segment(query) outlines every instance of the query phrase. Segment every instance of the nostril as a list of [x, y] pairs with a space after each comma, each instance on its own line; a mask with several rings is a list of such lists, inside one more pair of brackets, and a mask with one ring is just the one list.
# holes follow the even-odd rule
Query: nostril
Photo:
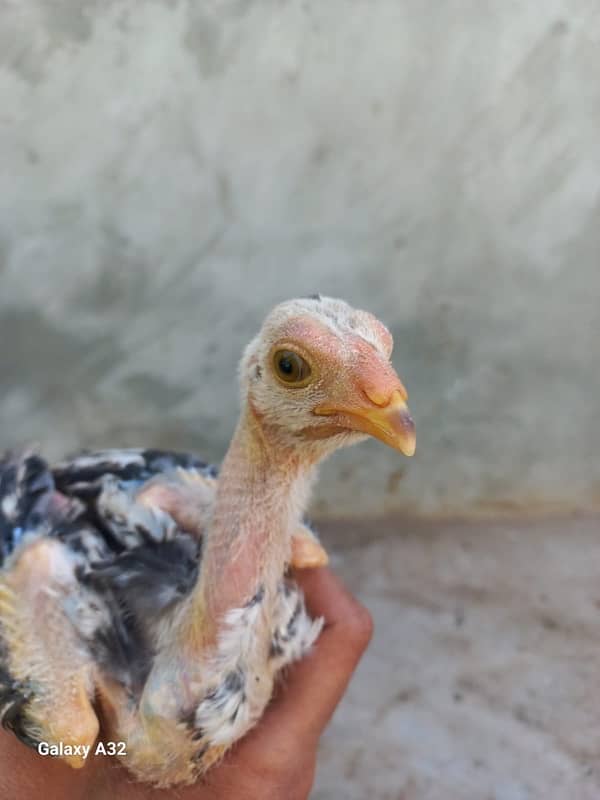
[[363, 388], [363, 392], [369, 401], [376, 405], [380, 407], [384, 407], [388, 405], [390, 401], [391, 395], [380, 390], [374, 388], [368, 387]]

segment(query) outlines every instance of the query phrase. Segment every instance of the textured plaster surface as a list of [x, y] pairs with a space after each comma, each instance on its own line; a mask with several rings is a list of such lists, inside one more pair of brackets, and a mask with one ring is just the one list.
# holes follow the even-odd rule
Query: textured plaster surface
[[320, 516], [405, 510], [426, 514], [590, 508], [600, 505], [600, 429], [597, 408], [600, 391], [600, 157], [599, 6], [589, 0], [554, 0], [521, 2], [380, 0], [168, 2], [6, 0], [0, 4], [0, 426], [3, 446], [35, 441], [53, 455], [84, 446], [152, 444], [194, 449], [220, 460], [236, 420], [236, 360], [268, 308], [281, 298], [318, 291], [343, 297], [382, 316], [396, 337], [394, 360], [408, 387], [418, 430], [418, 454], [410, 463], [374, 444], [346, 452], [325, 468], [314, 507]]
[[[539, 523], [452, 524], [381, 521], [327, 529], [323, 538], [337, 553], [333, 563], [374, 615], [376, 635], [344, 700], [322, 742], [317, 783], [310, 800], [564, 800], [596, 800], [600, 795], [600, 582], [598, 578], [600, 517]], [[350, 543], [373, 539], [367, 547]]]

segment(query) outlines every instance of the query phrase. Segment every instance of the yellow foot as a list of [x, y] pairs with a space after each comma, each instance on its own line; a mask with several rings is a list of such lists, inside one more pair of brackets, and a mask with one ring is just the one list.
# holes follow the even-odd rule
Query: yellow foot
[[328, 561], [328, 557], [327, 553], [318, 540], [315, 534], [307, 526], [301, 525], [293, 532], [291, 543], [292, 550], [290, 563], [292, 567], [299, 569], [322, 567], [327, 565]]
[[85, 764], [85, 747], [92, 747], [98, 734], [99, 724], [90, 700], [94, 693], [93, 678], [94, 664], [82, 645], [62, 605], [67, 597], [76, 602], [80, 586], [73, 573], [72, 563], [62, 544], [56, 540], [41, 539], [29, 545], [4, 575], [0, 584], [0, 627], [6, 651], [6, 668], [14, 681], [34, 687], [35, 691], [24, 710], [24, 728], [35, 741], [61, 746], [59, 756], [72, 767], [79, 768]]

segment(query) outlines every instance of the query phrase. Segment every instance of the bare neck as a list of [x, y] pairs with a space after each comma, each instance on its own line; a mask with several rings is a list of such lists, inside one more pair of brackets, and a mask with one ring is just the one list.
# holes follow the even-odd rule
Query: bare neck
[[259, 592], [263, 597], [263, 613], [257, 618], [261, 629], [255, 636], [270, 635], [269, 612], [290, 555], [292, 526], [298, 521], [306, 502], [315, 461], [299, 457], [295, 449], [279, 446], [275, 432], [266, 430], [259, 417], [249, 408], [244, 409], [221, 469], [212, 520], [205, 535], [200, 575], [191, 594], [176, 610], [168, 625], [159, 634], [157, 653], [140, 702], [154, 714], [171, 715], [197, 701], [195, 684], [201, 685], [205, 679], [203, 668], [223, 630], [223, 621], [229, 611], [243, 606]]
[[247, 407], [242, 414], [220, 472], [216, 501], [204, 548], [201, 571], [192, 602], [193, 613], [199, 612], [205, 640], [214, 638], [219, 621], [229, 609], [240, 607], [260, 590], [273, 593], [290, 555], [292, 525], [297, 522], [306, 502], [314, 463], [299, 457], [296, 450], [280, 444], [273, 432], [267, 430], [258, 416]]

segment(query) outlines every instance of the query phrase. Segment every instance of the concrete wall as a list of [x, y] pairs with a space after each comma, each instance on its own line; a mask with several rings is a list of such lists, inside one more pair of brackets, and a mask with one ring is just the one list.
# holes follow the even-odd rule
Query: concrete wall
[[590, 508], [600, 504], [599, 346], [600, 322], [600, 9], [591, 0], [436, 0], [151, 2], [11, 0], [0, 5], [0, 435], [4, 446], [36, 440], [52, 455], [84, 445], [152, 444], [194, 448], [220, 459], [234, 424], [238, 397], [233, 372], [243, 346], [275, 300], [316, 291], [339, 295], [382, 316], [396, 336], [395, 361], [407, 385], [418, 427], [418, 455], [410, 462], [372, 443], [339, 455], [324, 469], [315, 504], [317, 512], [334, 515], [401, 510], [424, 513]]

